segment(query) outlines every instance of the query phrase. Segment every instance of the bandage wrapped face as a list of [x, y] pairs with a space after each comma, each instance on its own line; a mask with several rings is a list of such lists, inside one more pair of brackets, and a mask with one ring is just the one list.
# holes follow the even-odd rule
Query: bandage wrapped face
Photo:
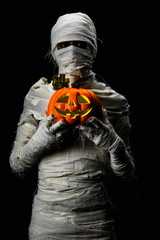
[[[92, 21], [86, 14], [78, 13], [73, 13], [71, 14], [67, 14], [60, 17], [57, 22], [53, 27], [51, 33], [51, 50], [53, 57], [57, 64], [59, 68], [59, 73], [64, 74], [69, 78], [72, 83], [78, 79], [84, 78], [88, 76], [92, 67], [93, 60], [96, 55], [97, 49], [96, 34], [96, 30]], [[73, 44], [69, 46], [58, 49], [57, 46], [59, 43], [68, 42], [69, 41], [73, 42], [78, 41], [86, 43], [85, 47], [81, 48]]]
[[71, 78], [75, 80], [78, 78], [85, 78], [88, 74], [91, 68], [92, 64], [92, 55], [89, 49], [83, 49], [72, 45], [65, 48], [63, 48], [59, 50], [56, 49], [54, 53], [54, 57], [59, 67], [59, 72], [66, 75], [66, 77]]

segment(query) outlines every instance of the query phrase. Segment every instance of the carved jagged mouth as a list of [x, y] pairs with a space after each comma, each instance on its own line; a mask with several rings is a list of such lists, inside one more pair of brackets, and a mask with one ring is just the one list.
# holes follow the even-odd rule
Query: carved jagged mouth
[[92, 108], [93, 107], [89, 108], [86, 108], [88, 109], [82, 110], [82, 111], [78, 109], [73, 112], [72, 112], [68, 109], [67, 109], [64, 111], [60, 109], [58, 109], [55, 105], [54, 107], [58, 114], [59, 114], [65, 117], [68, 115], [70, 115], [70, 118], [75, 118], [76, 116], [80, 116], [81, 117], [85, 116], [91, 112]]

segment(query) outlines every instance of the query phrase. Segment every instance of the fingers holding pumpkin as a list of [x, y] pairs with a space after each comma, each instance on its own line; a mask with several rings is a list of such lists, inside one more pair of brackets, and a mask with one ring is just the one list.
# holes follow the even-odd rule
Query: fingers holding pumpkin
[[101, 129], [101, 125], [102, 123], [95, 117], [91, 117], [88, 119], [83, 123], [77, 126], [76, 128], [83, 132], [84, 135], [91, 140], [93, 140], [94, 137], [98, 135], [98, 133]]
[[88, 119], [83, 123], [77, 126], [77, 128], [79, 128], [81, 130], [87, 130], [87, 128], [97, 128], [101, 127], [101, 126], [103, 123], [95, 117], [93, 116]]
[[60, 120], [59, 122], [55, 122], [56, 118], [54, 114], [53, 113], [49, 115], [46, 120], [46, 126], [49, 130], [51, 133], [55, 133], [59, 132], [59, 131], [67, 128], [69, 124], [64, 120]]
[[54, 124], [53, 123], [49, 130], [50, 132], [54, 134], [61, 131], [68, 129], [69, 124], [64, 120], [61, 120], [59, 121]]
[[112, 141], [110, 140], [114, 139], [114, 133], [110, 127], [109, 123], [105, 124], [95, 117], [91, 117], [84, 123], [78, 126], [78, 128], [82, 133], [85, 136], [96, 145], [103, 148], [108, 148], [111, 144]]
[[47, 117], [46, 122], [46, 127], [49, 128], [52, 126], [56, 118], [55, 118], [54, 114], [51, 114]]

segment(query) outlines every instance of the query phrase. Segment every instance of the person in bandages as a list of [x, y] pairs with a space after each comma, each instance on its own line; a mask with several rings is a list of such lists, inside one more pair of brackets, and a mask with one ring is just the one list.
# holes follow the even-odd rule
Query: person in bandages
[[109, 175], [112, 174], [120, 178], [133, 178], [135, 168], [129, 141], [130, 123], [128, 115], [129, 105], [125, 97], [114, 90], [109, 86], [97, 80], [96, 75], [92, 70], [92, 65], [97, 52], [97, 41], [96, 30], [93, 22], [88, 15], [79, 12], [67, 14], [60, 16], [51, 31], [51, 54], [58, 67], [58, 76], [63, 73], [68, 82], [70, 88], [82, 88], [91, 90], [99, 99], [103, 108], [103, 118], [99, 118], [92, 116], [82, 123], [71, 126], [64, 120], [56, 122], [53, 114], [47, 116], [46, 112], [50, 99], [55, 92], [52, 82], [48, 83], [46, 79], [42, 78], [31, 87], [25, 98], [23, 111], [18, 124], [17, 132], [10, 158], [10, 165], [14, 172], [20, 174], [29, 170], [36, 164], [38, 165], [38, 188], [33, 201], [32, 214], [29, 229], [29, 240], [51, 240], [55, 239], [68, 240], [78, 239], [93, 240], [116, 240], [112, 210], [112, 206], [108, 193], [106, 180]]

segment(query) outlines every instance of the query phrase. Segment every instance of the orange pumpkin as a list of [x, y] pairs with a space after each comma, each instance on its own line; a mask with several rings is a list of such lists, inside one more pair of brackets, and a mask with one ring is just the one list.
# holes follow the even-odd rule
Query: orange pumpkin
[[52, 112], [54, 114], [56, 118], [56, 122], [60, 121], [60, 120], [64, 119], [70, 124], [79, 123], [83, 123], [88, 117], [92, 116], [96, 116], [97, 118], [101, 118], [102, 116], [102, 107], [101, 103], [99, 99], [91, 90], [85, 89], [79, 88], [81, 89], [73, 88], [61, 88], [54, 93], [49, 102], [48, 107], [47, 113], [48, 117]]

